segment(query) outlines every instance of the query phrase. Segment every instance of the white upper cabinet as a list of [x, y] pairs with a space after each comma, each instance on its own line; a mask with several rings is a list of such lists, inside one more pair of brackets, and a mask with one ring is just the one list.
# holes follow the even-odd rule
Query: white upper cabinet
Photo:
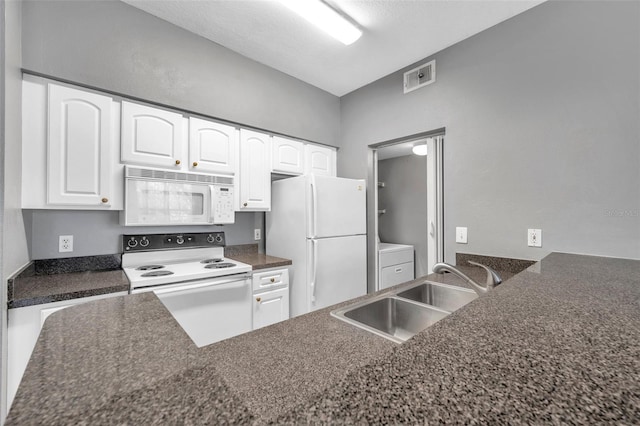
[[189, 117], [189, 168], [194, 171], [222, 173], [227, 174], [235, 174], [237, 170], [238, 131], [235, 127], [223, 124], [192, 117]]
[[272, 171], [276, 173], [299, 175], [303, 174], [305, 165], [304, 162], [304, 143], [290, 139], [276, 136], [273, 136], [272, 141]]
[[148, 106], [122, 101], [122, 162], [159, 167], [178, 169], [182, 168], [182, 164], [185, 160], [183, 151], [186, 143], [183, 126], [184, 122], [183, 116], [180, 114]]
[[317, 145], [307, 144], [305, 147], [305, 174], [312, 174], [336, 177], [336, 149]]
[[269, 135], [244, 129], [240, 129], [240, 161], [239, 184], [239, 211], [270, 211], [271, 193], [271, 138]]
[[49, 84], [48, 89], [48, 191], [48, 204], [111, 206], [111, 174], [113, 159], [111, 153], [112, 140], [111, 129], [112, 98], [67, 87]]

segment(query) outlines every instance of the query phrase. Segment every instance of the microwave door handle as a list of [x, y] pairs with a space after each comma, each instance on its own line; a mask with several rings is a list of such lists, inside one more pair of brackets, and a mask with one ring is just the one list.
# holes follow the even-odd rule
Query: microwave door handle
[[215, 209], [214, 200], [214, 195], [215, 191], [213, 185], [208, 185], [210, 198], [209, 207], [209, 215], [208, 222], [212, 224], [214, 224], [214, 213]]

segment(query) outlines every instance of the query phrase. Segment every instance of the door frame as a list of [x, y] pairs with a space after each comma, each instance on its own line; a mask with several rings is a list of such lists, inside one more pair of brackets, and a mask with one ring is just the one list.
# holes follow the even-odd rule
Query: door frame
[[445, 127], [369, 145], [367, 161], [368, 165], [367, 188], [367, 253], [368, 263], [367, 283], [368, 293], [372, 293], [378, 290], [379, 271], [378, 256], [378, 243], [377, 239], [379, 222], [378, 217], [378, 150], [389, 146], [427, 139], [427, 223], [427, 266], [430, 271], [435, 263], [444, 261], [444, 143]]

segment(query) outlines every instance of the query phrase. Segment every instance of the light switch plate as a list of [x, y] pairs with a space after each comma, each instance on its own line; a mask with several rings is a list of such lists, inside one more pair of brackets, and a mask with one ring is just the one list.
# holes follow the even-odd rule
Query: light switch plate
[[256, 240], [256, 241], [261, 239], [261, 229], [254, 229], [254, 240]]
[[528, 246], [531, 247], [542, 247], [542, 233], [541, 229], [528, 229]]
[[467, 227], [456, 227], [456, 243], [467, 244]]

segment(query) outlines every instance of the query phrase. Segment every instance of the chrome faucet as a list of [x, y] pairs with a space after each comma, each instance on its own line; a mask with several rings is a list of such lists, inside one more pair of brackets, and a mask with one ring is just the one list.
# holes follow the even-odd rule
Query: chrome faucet
[[487, 273], [486, 286], [481, 286], [461, 271], [452, 265], [445, 263], [437, 263], [433, 268], [433, 272], [436, 273], [442, 274], [447, 271], [456, 275], [464, 280], [480, 295], [484, 294], [502, 282], [502, 280], [498, 273], [493, 269], [479, 263], [472, 261], [468, 261], [470, 264], [484, 268]]

